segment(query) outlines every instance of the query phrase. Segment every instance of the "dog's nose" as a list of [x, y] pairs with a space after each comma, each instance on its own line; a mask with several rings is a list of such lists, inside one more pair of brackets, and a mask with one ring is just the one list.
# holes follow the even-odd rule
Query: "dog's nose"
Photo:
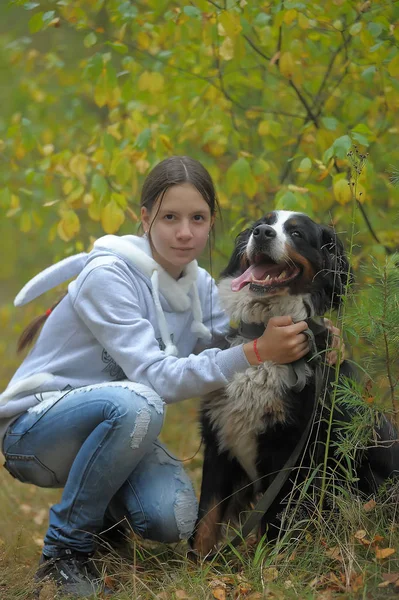
[[256, 239], [256, 241], [267, 241], [275, 237], [276, 237], [276, 232], [274, 228], [269, 225], [265, 224], [263, 224], [256, 227], [253, 232], [253, 235]]

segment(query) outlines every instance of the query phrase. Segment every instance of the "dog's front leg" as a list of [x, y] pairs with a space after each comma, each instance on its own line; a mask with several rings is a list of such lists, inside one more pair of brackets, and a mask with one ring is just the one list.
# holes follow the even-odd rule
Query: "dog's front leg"
[[209, 554], [213, 550], [220, 538], [220, 529], [234, 486], [237, 475], [238, 466], [235, 460], [230, 459], [227, 452], [220, 453], [215, 443], [207, 443], [205, 450], [201, 491], [198, 519], [190, 543], [194, 551], [203, 557]]

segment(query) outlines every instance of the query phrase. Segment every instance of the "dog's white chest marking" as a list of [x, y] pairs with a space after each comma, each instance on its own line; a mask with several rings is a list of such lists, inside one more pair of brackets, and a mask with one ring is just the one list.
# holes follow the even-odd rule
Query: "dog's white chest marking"
[[257, 436], [263, 432], [268, 427], [278, 422], [284, 422], [285, 416], [283, 397], [284, 391], [284, 383], [288, 378], [288, 368], [284, 365], [275, 365], [271, 363], [265, 363], [261, 366], [248, 368], [244, 373], [238, 373], [220, 395], [213, 394], [206, 400], [205, 409], [217, 434], [220, 451], [227, 451], [239, 461], [251, 480], [256, 480], [257, 476], [256, 464], [257, 456]]
[[[257, 367], [249, 367], [245, 372], [236, 374], [224, 390], [211, 394], [205, 398], [204, 408], [207, 413], [216, 434], [220, 451], [227, 451], [238, 460], [252, 481], [259, 477], [256, 466], [257, 458], [257, 436], [278, 422], [284, 423], [287, 419], [285, 398], [289, 379], [289, 367], [285, 365], [278, 365], [268, 361]], [[231, 293], [230, 279], [225, 279], [219, 288], [220, 294], [228, 313], [238, 320], [243, 320], [249, 323], [266, 323], [271, 316], [290, 313], [296, 322], [309, 316], [302, 297], [277, 298], [274, 303], [248, 302], [247, 296], [239, 292]], [[236, 337], [231, 345], [237, 345], [248, 340]], [[307, 369], [307, 376], [311, 375], [311, 369]]]

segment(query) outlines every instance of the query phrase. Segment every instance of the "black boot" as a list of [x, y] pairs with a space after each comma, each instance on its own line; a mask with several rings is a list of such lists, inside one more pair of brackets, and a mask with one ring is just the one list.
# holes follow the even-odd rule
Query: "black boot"
[[59, 557], [54, 558], [48, 557], [42, 554], [39, 564], [39, 568], [35, 575], [35, 583], [43, 583], [48, 580], [55, 583], [61, 594], [65, 595], [69, 595], [74, 598], [86, 598], [96, 594], [109, 595], [114, 592], [103, 584], [91, 558], [92, 554], [85, 554], [66, 549]]

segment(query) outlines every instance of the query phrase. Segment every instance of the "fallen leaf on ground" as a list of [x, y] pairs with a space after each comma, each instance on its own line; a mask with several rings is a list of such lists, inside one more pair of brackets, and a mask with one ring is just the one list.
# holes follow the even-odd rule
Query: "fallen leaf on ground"
[[221, 586], [218, 586], [212, 589], [212, 593], [214, 597], [217, 600], [225, 600], [226, 598], [226, 593], [225, 588]]
[[396, 550], [392, 548], [389, 548], [381, 549], [377, 547], [375, 550], [376, 558], [378, 559], [382, 559], [386, 558], [390, 556], [396, 552]]
[[354, 572], [351, 577], [350, 586], [351, 586], [351, 590], [356, 593], [362, 589], [364, 585], [363, 576], [362, 574], [356, 575]]
[[275, 567], [268, 567], [263, 569], [263, 577], [264, 581], [269, 582], [275, 581], [278, 578], [279, 572]]
[[344, 562], [341, 553], [340, 555], [340, 550], [338, 546], [334, 546], [336, 547], [329, 548], [325, 550], [326, 555], [330, 557], [331, 559], [336, 560], [342, 562]]
[[175, 592], [175, 596], [177, 600], [189, 600], [189, 597], [187, 593], [183, 590], [176, 590]]
[[369, 512], [373, 510], [376, 506], [376, 502], [373, 498], [363, 505], [363, 508], [365, 512]]
[[386, 573], [382, 574], [382, 579], [385, 581], [383, 582], [387, 581], [389, 583], [394, 583], [398, 581], [399, 581], [399, 572], [393, 572], [389, 573]]
[[374, 545], [378, 544], [384, 540], [383, 536], [379, 535], [375, 535], [372, 541], [373, 546]]
[[116, 579], [110, 576], [106, 576], [104, 579], [104, 583], [106, 587], [113, 589], [114, 589], [118, 586], [117, 585]]
[[355, 534], [355, 539], [361, 540], [365, 538], [367, 536], [367, 532], [364, 530], [358, 530]]

